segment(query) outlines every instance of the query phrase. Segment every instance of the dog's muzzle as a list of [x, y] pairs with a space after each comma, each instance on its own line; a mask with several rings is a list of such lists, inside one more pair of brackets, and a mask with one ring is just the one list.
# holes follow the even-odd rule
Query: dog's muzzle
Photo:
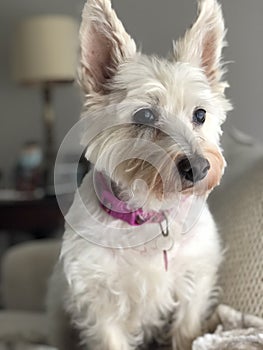
[[186, 157], [180, 160], [177, 166], [178, 171], [182, 179], [184, 179], [193, 183], [200, 181], [205, 178], [210, 168], [210, 164], [207, 159], [206, 159], [201, 156], [197, 155], [188, 158]]

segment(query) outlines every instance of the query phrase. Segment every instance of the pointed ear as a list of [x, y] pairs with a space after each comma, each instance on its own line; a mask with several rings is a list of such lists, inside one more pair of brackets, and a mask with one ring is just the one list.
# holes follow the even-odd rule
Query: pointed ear
[[84, 8], [82, 18], [82, 23], [80, 29], [80, 33], [81, 59], [79, 73], [79, 80], [82, 87], [86, 93], [103, 93], [105, 88], [105, 84], [116, 72], [120, 64], [134, 56], [136, 52], [136, 47], [135, 43], [127, 33], [119, 19], [118, 19], [114, 10], [112, 9], [110, 0], [88, 0]]
[[225, 45], [224, 39], [225, 35], [225, 27], [221, 7], [216, 0], [198, 0], [198, 16], [196, 21], [191, 28], [186, 32], [185, 36], [174, 45], [174, 53], [177, 61], [188, 62], [203, 69], [211, 86], [218, 89], [220, 88], [224, 89], [224, 84], [220, 81], [224, 72], [221, 62], [222, 49]]

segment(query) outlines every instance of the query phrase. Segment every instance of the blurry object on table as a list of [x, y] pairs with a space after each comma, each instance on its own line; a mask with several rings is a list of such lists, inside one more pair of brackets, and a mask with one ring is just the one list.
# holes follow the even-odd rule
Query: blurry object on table
[[34, 191], [39, 188], [43, 187], [43, 153], [41, 148], [37, 142], [33, 141], [29, 141], [24, 144], [20, 152], [17, 162], [15, 173], [15, 181], [16, 189], [22, 191]]

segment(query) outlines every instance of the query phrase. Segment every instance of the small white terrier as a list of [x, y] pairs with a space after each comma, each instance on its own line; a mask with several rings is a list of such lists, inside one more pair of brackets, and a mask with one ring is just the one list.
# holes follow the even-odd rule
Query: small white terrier
[[196, 21], [183, 38], [177, 41], [168, 59], [146, 56], [136, 50], [135, 42], [126, 32], [111, 6], [110, 0], [89, 0], [84, 9], [80, 32], [81, 54], [79, 81], [85, 94], [84, 112], [90, 123], [82, 141], [87, 147], [86, 157], [93, 165], [93, 169], [85, 178], [66, 217], [66, 226], [60, 260], [56, 267], [51, 281], [49, 295], [49, 306], [54, 344], [61, 350], [87, 349], [96, 350], [131, 350], [154, 341], [169, 340], [173, 350], [190, 350], [192, 340], [202, 333], [203, 325], [211, 313], [216, 301], [217, 272], [222, 256], [219, 237], [212, 217], [205, 202], [209, 193], [220, 181], [225, 165], [219, 144], [222, 124], [231, 106], [223, 93], [228, 84], [221, 79], [224, 72], [221, 61], [221, 54], [224, 43], [225, 29], [220, 5], [214, 0], [199, 0], [198, 16]]

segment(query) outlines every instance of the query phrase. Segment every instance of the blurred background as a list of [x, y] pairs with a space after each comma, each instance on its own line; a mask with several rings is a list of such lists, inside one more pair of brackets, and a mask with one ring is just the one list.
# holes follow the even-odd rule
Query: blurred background
[[[78, 28], [85, 0], [47, 0], [43, 1], [25, 0], [0, 0], [0, 105], [1, 109], [0, 132], [0, 257], [11, 247], [20, 242], [59, 237], [63, 230], [63, 218], [60, 213], [52, 187], [52, 175], [55, 155], [65, 135], [78, 119], [81, 111], [81, 96], [74, 80], [77, 64], [78, 42]], [[251, 170], [263, 155], [263, 63], [263, 0], [221, 0], [228, 30], [227, 39], [229, 45], [224, 52], [225, 61], [229, 62], [227, 78], [231, 86], [226, 93], [235, 106], [224, 127], [225, 131], [223, 143], [229, 168], [226, 173], [225, 187], [246, 172]], [[182, 35], [192, 22], [196, 13], [196, 0], [113, 0], [113, 5], [128, 31], [145, 53], [164, 55], [171, 49], [172, 41]], [[10, 286], [4, 292], [3, 306], [13, 307], [15, 297], [9, 302]], [[66, 169], [70, 169], [70, 165], [75, 156], [73, 147], [65, 159]], [[88, 165], [84, 160], [79, 173], [87, 171]], [[15, 305], [21, 306], [18, 300]]]

